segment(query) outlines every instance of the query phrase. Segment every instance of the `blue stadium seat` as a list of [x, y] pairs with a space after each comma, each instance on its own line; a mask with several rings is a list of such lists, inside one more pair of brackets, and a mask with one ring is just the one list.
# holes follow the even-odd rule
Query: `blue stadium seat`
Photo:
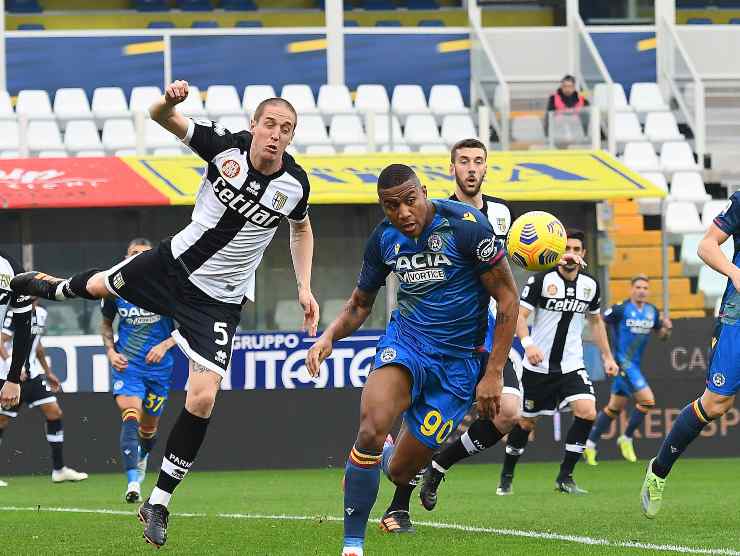
[[401, 27], [402, 25], [400, 21], [401, 20], [380, 20], [376, 21], [376, 26], [383, 27]]
[[220, 6], [223, 10], [238, 11], [252, 11], [257, 10], [257, 7], [253, 0], [222, 0]]
[[184, 11], [211, 11], [213, 8], [208, 0], [178, 0], [177, 4], [178, 8]]
[[359, 26], [359, 22], [356, 20], [349, 19], [345, 19], [344, 22], [344, 26], [347, 27], [357, 27]]
[[418, 25], [424, 27], [444, 27], [445, 25], [444, 21], [437, 19], [423, 19], [419, 21]]
[[361, 7], [367, 10], [394, 10], [397, 6], [390, 0], [364, 0], [359, 7]]
[[214, 20], [199, 20], [195, 21], [191, 24], [191, 28], [219, 28], [219, 23]]
[[696, 25], [711, 24], [714, 22], [709, 18], [690, 18], [687, 20], [687, 24], [692, 25]]
[[8, 0], [6, 3], [6, 8], [8, 12], [19, 13], [38, 13], [42, 11], [42, 9], [37, 0]]
[[155, 11], [168, 11], [169, 7], [166, 2], [166, 0], [135, 0], [134, 4], [134, 8], [138, 11], [152, 12]]
[[45, 30], [45, 26], [43, 24], [37, 23], [24, 23], [18, 25], [18, 30], [25, 31], [30, 31]]
[[740, 24], [740, 18], [734, 17], [736, 18], [732, 18], [729, 20], [729, 24]]
[[257, 20], [240, 20], [236, 22], [235, 26], [238, 27], [254, 28], [259, 27], [263, 27], [263, 23], [261, 21]]
[[408, 9], [426, 9], [424, 10], [437, 9], [439, 6], [435, 0], [406, 0], [405, 4]]
[[177, 26], [173, 22], [169, 21], [150, 21], [147, 27], [151, 29], [159, 29], [174, 28]]

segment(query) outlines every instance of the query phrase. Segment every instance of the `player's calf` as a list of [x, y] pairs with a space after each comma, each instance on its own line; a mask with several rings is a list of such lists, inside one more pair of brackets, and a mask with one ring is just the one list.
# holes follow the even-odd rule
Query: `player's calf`
[[613, 420], [619, 416], [621, 409], [611, 407], [607, 404], [598, 415], [588, 437], [584, 451], [584, 457], [587, 464], [593, 466], [597, 465], [596, 457], [597, 453], [596, 448], [601, 436], [608, 430], [611, 425]]

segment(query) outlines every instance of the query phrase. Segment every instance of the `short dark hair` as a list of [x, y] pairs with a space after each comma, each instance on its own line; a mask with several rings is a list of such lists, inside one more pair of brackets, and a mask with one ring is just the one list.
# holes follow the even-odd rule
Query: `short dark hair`
[[294, 125], [297, 124], [297, 113], [295, 109], [291, 103], [287, 100], [279, 97], [273, 97], [264, 100], [259, 104], [255, 110], [253, 117], [255, 122], [259, 122], [260, 119], [265, 109], [270, 105], [278, 104], [282, 105], [290, 110], [293, 115], [294, 119]]
[[418, 177], [412, 168], [403, 164], [391, 164], [383, 169], [378, 178], [377, 187], [379, 190], [391, 188], [402, 184], [408, 181], [414, 181], [416, 185], [421, 185]]
[[464, 148], [475, 148], [484, 150], [484, 154], [487, 158], [487, 149], [483, 143], [479, 140], [475, 138], [466, 138], [468, 139], [463, 139], [457, 142], [452, 146], [450, 154], [451, 158], [451, 163], [454, 163], [457, 151]]
[[567, 81], [568, 81], [574, 84], [575, 86], [576, 81], [575, 77], [573, 75], [567, 74], [561, 79], [561, 83]]
[[128, 245], [127, 250], [131, 248], [132, 247], [139, 246], [152, 247], [152, 244], [150, 240], [146, 238], [142, 237], [138, 237], [131, 240]]
[[575, 239], [580, 240], [581, 244], [585, 249], [585, 235], [584, 231], [576, 228], [567, 228], [566, 231], [566, 239]]
[[640, 281], [644, 281], [649, 283], [649, 279], [647, 275], [643, 273], [641, 273], [633, 276], [630, 282], [633, 286], [636, 282]]

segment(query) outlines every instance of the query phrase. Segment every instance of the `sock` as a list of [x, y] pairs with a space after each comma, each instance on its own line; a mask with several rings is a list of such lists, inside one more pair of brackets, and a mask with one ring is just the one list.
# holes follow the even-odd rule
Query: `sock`
[[60, 301], [77, 297], [81, 297], [85, 299], [94, 300], [99, 299], [92, 295], [87, 291], [86, 286], [89, 279], [100, 271], [100, 269], [90, 269], [75, 274], [65, 281], [59, 284], [56, 291], [56, 299]]
[[670, 472], [673, 465], [692, 441], [700, 434], [703, 428], [713, 420], [708, 416], [701, 403], [699, 398], [683, 409], [674, 423], [671, 430], [661, 446], [659, 452], [652, 465], [652, 471], [661, 478], [665, 478]]
[[156, 485], [150, 497], [150, 503], [155, 504], [168, 505], [171, 495], [190, 469], [193, 463], [205, 436], [210, 419], [196, 416], [183, 409], [171, 431], [168, 439], [162, 464]]
[[501, 475], [506, 476], [513, 477], [515, 467], [520, 457], [524, 451], [529, 438], [529, 431], [526, 431], [517, 424], [509, 434], [506, 447], [506, 455]]
[[55, 470], [59, 470], [64, 467], [63, 456], [63, 447], [64, 435], [62, 421], [63, 420], [60, 419], [56, 420], [46, 420], [46, 437], [51, 449], [53, 468]]
[[581, 417], [575, 417], [566, 437], [565, 452], [563, 460], [561, 464], [558, 479], [562, 479], [572, 475], [574, 468], [580, 457], [585, 447], [586, 440], [595, 421], [579, 418]]
[[645, 418], [646, 412], [642, 411], [636, 406], [631, 412], [629, 421], [624, 433], [625, 437], [632, 438], [636, 429], [641, 425]]
[[344, 547], [363, 547], [366, 528], [370, 512], [376, 500], [379, 487], [380, 475], [379, 467], [382, 455], [361, 450], [354, 446], [351, 451], [345, 469], [344, 516]]
[[610, 426], [612, 421], [617, 416], [610, 414], [612, 413], [605, 408], [604, 410], [600, 411], [593, 427], [588, 437], [586, 446], [590, 448], [595, 448], [602, 435]]
[[157, 438], [156, 430], [152, 431], [144, 431], [139, 427], [138, 437], [139, 435], [139, 449], [140, 447], [139, 455], [140, 459], [145, 458], [151, 451], [156, 444]]
[[2, 445], [4, 430], [5, 429], [0, 429], [0, 445]]
[[396, 485], [394, 496], [386, 512], [399, 511], [409, 511], [410, 503], [410, 498], [416, 485]]
[[478, 419], [472, 423], [468, 430], [456, 441], [434, 457], [434, 461], [441, 467], [446, 470], [450, 469], [454, 464], [462, 460], [485, 450], [496, 444], [504, 436], [495, 426], [492, 421], [485, 419]]
[[390, 481], [390, 471], [389, 467], [393, 454], [395, 450], [395, 446], [392, 442], [386, 441], [384, 444], [381, 456], [380, 465], [383, 472]]
[[120, 437], [120, 447], [124, 472], [126, 473], [128, 482], [135, 482], [138, 478], [138, 472], [137, 468], [138, 462], [138, 436], [139, 418], [138, 409], [130, 408], [122, 411], [122, 421]]

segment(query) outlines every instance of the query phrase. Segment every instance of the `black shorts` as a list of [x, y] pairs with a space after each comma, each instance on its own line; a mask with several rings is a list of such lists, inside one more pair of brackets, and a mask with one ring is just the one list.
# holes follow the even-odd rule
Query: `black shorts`
[[[508, 358], [503, 369], [503, 387], [502, 394], [513, 394], [522, 397], [522, 386], [511, 358]], [[490, 355], [487, 351], [481, 357], [481, 371], [480, 378], [482, 378], [485, 373], [486, 366]]]
[[114, 294], [148, 311], [173, 318], [179, 326], [171, 335], [189, 359], [224, 377], [229, 366], [232, 349], [232, 341], [240, 320], [241, 305], [222, 302], [210, 297], [189, 281], [186, 271], [172, 256], [169, 240], [162, 242], [155, 248], [123, 261], [106, 272], [106, 287]]
[[[0, 415], [4, 415], [13, 418], [17, 416], [21, 405], [25, 404], [30, 408], [36, 407], [44, 404], [55, 403], [57, 400], [47, 383], [45, 375], [39, 375], [32, 379], [21, 382], [21, 391], [19, 404], [14, 407], [7, 410], [0, 408]], [[0, 380], [0, 387], [4, 384], [4, 380]]]
[[546, 374], [534, 372], [525, 368], [523, 372], [522, 381], [524, 395], [522, 417], [534, 417], [540, 415], [550, 415], [567, 406], [570, 402], [580, 399], [589, 399], [595, 401], [593, 385], [584, 369], [562, 374]]

